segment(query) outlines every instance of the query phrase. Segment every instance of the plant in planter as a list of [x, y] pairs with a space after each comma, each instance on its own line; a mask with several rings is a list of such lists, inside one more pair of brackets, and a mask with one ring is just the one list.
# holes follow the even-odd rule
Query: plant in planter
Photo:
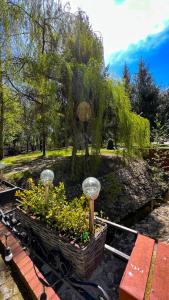
[[59, 249], [65, 257], [71, 262], [74, 267], [75, 271], [80, 277], [85, 278], [89, 277], [102, 258], [107, 228], [105, 224], [99, 223], [96, 224], [91, 232], [91, 220], [89, 223], [89, 218], [93, 213], [89, 212], [88, 200], [83, 194], [80, 198], [76, 198], [71, 201], [67, 201], [63, 182], [56, 187], [50, 186], [46, 197], [46, 187], [41, 182], [37, 185], [35, 185], [32, 179], [29, 179], [29, 188], [23, 191], [18, 191], [16, 194], [19, 199], [19, 206], [16, 211], [16, 218], [28, 229], [31, 227], [36, 233], [49, 251], [55, 248]]

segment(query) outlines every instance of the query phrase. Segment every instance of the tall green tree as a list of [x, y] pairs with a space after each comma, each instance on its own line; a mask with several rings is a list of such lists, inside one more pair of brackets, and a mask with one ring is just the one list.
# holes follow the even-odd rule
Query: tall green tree
[[16, 97], [15, 96], [9, 88], [10, 87], [4, 87], [3, 91], [4, 95], [3, 99], [4, 101], [4, 127], [4, 145], [12, 145], [15, 140], [18, 139], [19, 135], [22, 134], [22, 116], [23, 110], [22, 112], [22, 107], [18, 98]]
[[155, 119], [158, 107], [159, 97], [159, 90], [154, 83], [151, 75], [143, 60], [141, 58], [141, 60], [138, 67], [138, 72], [135, 77], [134, 88], [134, 94], [135, 112], [139, 114], [146, 118], [150, 121], [151, 128], [155, 126]]
[[163, 134], [165, 138], [162, 140], [166, 139], [169, 140], [169, 89], [168, 89], [164, 91], [161, 91], [160, 96], [159, 104], [158, 109], [158, 121], [160, 122], [162, 130], [163, 130]]
[[[70, 29], [70, 33], [67, 37], [64, 54], [65, 61], [65, 65], [63, 65], [62, 76], [62, 94], [65, 99], [65, 109], [68, 131], [68, 135], [71, 135], [73, 149], [72, 150], [72, 170], [74, 169], [80, 136], [84, 141], [85, 156], [89, 156], [88, 144], [87, 139], [91, 141], [93, 145], [94, 145], [97, 153], [101, 144], [101, 140], [100, 137], [102, 133], [101, 122], [103, 111], [102, 107], [104, 102], [103, 94], [104, 90], [103, 81], [104, 77], [103, 70], [104, 65], [103, 56], [103, 50], [102, 39], [92, 30], [87, 16], [83, 12], [79, 11], [77, 15], [73, 17]], [[83, 122], [79, 119], [77, 112], [80, 103], [87, 102], [90, 106], [92, 113], [90, 120]]]
[[21, 18], [20, 12], [17, 7], [11, 5], [10, 1], [8, 2], [4, 0], [0, 0], [0, 159], [4, 158], [3, 157], [4, 139], [4, 119], [5, 105], [4, 96], [5, 94], [4, 89], [7, 84], [8, 75], [12, 59], [11, 57], [13, 53], [12, 49], [14, 36], [17, 37], [19, 33], [19, 29]]
[[127, 93], [130, 99], [131, 101], [132, 99], [132, 90], [131, 77], [129, 69], [126, 63], [125, 64], [123, 70], [123, 79], [126, 93]]
[[24, 24], [22, 29], [28, 33], [26, 38], [24, 38], [24, 48], [21, 47], [23, 53], [21, 57], [18, 57], [18, 68], [20, 72], [19, 76], [15, 77], [13, 82], [10, 81], [14, 89], [23, 97], [35, 103], [37, 112], [39, 116], [38, 120], [39, 124], [40, 138], [42, 141], [42, 146], [43, 156], [45, 156], [47, 139], [51, 118], [51, 111], [55, 111], [56, 115], [58, 110], [57, 93], [57, 89], [59, 81], [59, 67], [61, 60], [61, 55], [59, 55], [59, 50], [61, 53], [62, 43], [60, 39], [62, 26], [60, 15], [62, 12], [55, 1], [38, 0], [29, 2], [24, 1], [24, 9], [19, 3], [15, 4], [18, 9], [24, 14]]
[[169, 122], [169, 89], [168, 89], [164, 91], [161, 91], [160, 95], [159, 108], [158, 106], [159, 116], [161, 121], [163, 125], [164, 125], [164, 124]]
[[130, 100], [128, 96], [125, 91], [124, 85], [120, 82], [115, 82], [109, 81], [109, 89], [110, 93], [109, 102], [109, 106], [114, 113], [114, 117], [116, 121], [116, 126], [114, 129], [112, 126], [112, 131], [116, 130], [114, 134], [116, 139], [115, 142], [121, 145], [124, 145], [128, 152], [132, 152], [135, 146], [140, 148], [149, 146], [150, 142], [150, 125], [147, 119], [142, 117], [131, 111], [131, 105]]

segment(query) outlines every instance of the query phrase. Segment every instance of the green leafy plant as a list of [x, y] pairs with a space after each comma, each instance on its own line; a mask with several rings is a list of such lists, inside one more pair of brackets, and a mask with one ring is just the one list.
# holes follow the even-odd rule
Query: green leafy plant
[[152, 130], [151, 135], [154, 142], [154, 147], [157, 148], [158, 148], [160, 144], [164, 142], [164, 141], [168, 139], [168, 135], [169, 125], [168, 123], [164, 124], [162, 124], [161, 120], [160, 122], [160, 118], [158, 114], [156, 114], [155, 121], [154, 120], [155, 126]]
[[68, 201], [66, 198], [64, 183], [59, 183], [59, 185], [54, 187], [50, 187], [47, 204], [45, 198], [45, 188], [41, 183], [35, 184], [32, 179], [28, 179], [28, 188], [23, 191], [17, 191], [16, 195], [19, 199], [19, 206], [27, 213], [36, 217], [55, 229], [60, 232], [61, 235], [69, 238], [77, 240], [81, 243], [86, 242], [89, 238], [89, 225], [88, 218], [89, 214], [88, 209], [87, 200], [83, 194], [80, 198], [75, 198], [71, 201]]

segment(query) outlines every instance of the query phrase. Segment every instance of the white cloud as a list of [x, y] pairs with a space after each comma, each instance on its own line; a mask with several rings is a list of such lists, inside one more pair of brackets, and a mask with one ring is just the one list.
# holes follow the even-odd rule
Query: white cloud
[[110, 65], [114, 63], [117, 64], [124, 66], [124, 63], [130, 64], [134, 62], [137, 62], [142, 56], [142, 54], [144, 58], [144, 54], [151, 51], [151, 52], [163, 43], [168, 39], [169, 39], [169, 34], [167, 29], [167, 33], [166, 31], [163, 31], [157, 34], [149, 36], [149, 37], [136, 43], [138, 44], [132, 44], [126, 49], [128, 50], [121, 50], [110, 55], [108, 63], [110, 63]]
[[[122, 4], [117, 4], [115, 0], [69, 0], [72, 10], [70, 11], [75, 12], [79, 8], [85, 11], [89, 17], [91, 23], [94, 31], [100, 31], [103, 37], [105, 56], [106, 61], [110, 55], [115, 52], [127, 49], [129, 45], [133, 44], [137, 44], [139, 41], [143, 40], [148, 36], [153, 34], [158, 33], [164, 30], [169, 19], [169, 0], [125, 0]], [[62, 3], [68, 2], [65, 0], [61, 0]]]

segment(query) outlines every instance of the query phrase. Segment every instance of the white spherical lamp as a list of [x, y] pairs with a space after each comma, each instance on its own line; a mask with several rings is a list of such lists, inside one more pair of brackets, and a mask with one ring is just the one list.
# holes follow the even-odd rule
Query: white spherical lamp
[[52, 170], [46, 169], [47, 170], [43, 170], [40, 175], [40, 178], [43, 184], [49, 183], [53, 183], [54, 177], [54, 172]]
[[101, 186], [100, 181], [93, 177], [89, 177], [85, 179], [82, 184], [83, 193], [87, 196], [86, 197], [93, 199], [91, 200], [96, 200], [98, 197], [100, 192]]
[[54, 172], [52, 170], [46, 169], [47, 170], [43, 170], [40, 175], [40, 178], [43, 184], [44, 184], [45, 190], [45, 200], [46, 204], [48, 203], [49, 191], [49, 187], [53, 184], [54, 176]]
[[100, 181], [93, 177], [89, 177], [85, 179], [82, 184], [82, 188], [83, 192], [85, 195], [89, 200], [89, 229], [91, 234], [94, 234], [94, 199], [95, 201], [98, 197], [100, 192], [101, 186]]

